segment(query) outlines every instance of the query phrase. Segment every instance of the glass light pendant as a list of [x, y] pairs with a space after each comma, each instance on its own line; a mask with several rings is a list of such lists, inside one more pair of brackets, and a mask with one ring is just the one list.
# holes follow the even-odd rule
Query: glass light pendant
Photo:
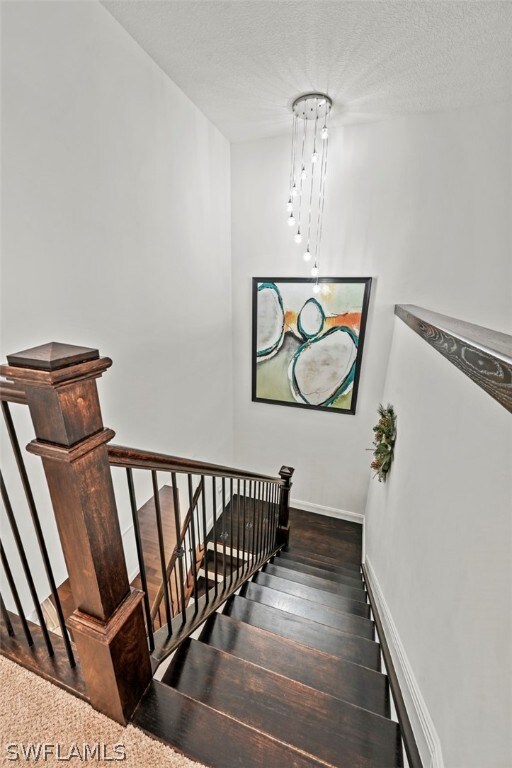
[[299, 244], [301, 243], [303, 238], [301, 233], [299, 228], [296, 234], [295, 233], [294, 239], [295, 243]]
[[320, 285], [317, 283], [316, 282], [313, 286], [313, 291], [316, 295], [317, 294], [320, 292]]
[[292, 198], [290, 197], [287, 203], [286, 208], [287, 212], [291, 213], [293, 209], [293, 205]]
[[301, 173], [301, 179], [304, 180], [307, 178], [307, 172], [305, 166], [302, 166]]
[[311, 257], [311, 253], [310, 252], [309, 247], [308, 247], [303, 256], [305, 262], [306, 262], [310, 261]]
[[326, 140], [328, 137], [328, 129], [325, 123], [321, 131], [321, 136], [322, 140]]
[[316, 278], [317, 276], [318, 278], [319, 270], [317, 264], [316, 264], [312, 267], [311, 272], [311, 276]]
[[298, 190], [296, 184], [294, 183], [292, 187], [291, 192], [292, 197], [296, 197], [298, 193]]
[[318, 154], [316, 150], [317, 149], [315, 149], [312, 155], [311, 159], [312, 163], [316, 163], [318, 160]]
[[291, 227], [295, 225], [295, 218], [293, 214], [293, 212], [291, 212], [289, 217], [288, 220], [288, 225]]

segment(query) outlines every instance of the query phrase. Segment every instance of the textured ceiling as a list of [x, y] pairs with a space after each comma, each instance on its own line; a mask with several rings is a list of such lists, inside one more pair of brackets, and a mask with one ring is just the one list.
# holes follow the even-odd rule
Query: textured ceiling
[[333, 122], [359, 122], [408, 113], [475, 105], [511, 98], [512, 3], [508, 2], [386, 2], [326, 0], [102, 0], [105, 7], [213, 123], [233, 142], [275, 135], [290, 130], [290, 103], [296, 95], [312, 90], [326, 91], [334, 101]]

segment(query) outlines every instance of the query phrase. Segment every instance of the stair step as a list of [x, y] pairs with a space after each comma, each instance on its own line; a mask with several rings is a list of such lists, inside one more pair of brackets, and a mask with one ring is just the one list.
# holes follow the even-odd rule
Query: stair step
[[279, 565], [272, 563], [268, 563], [261, 568], [263, 572], [322, 590], [354, 600], [366, 603], [366, 592], [363, 587], [359, 588], [352, 587], [327, 579], [325, 579], [288, 568], [284, 568]]
[[279, 560], [315, 567], [344, 576], [348, 579], [355, 581], [358, 585], [363, 581], [362, 572], [358, 572], [353, 569], [349, 569], [342, 566], [325, 563], [317, 559], [313, 556], [295, 555], [281, 551], [277, 556]]
[[210, 617], [201, 635], [200, 640], [216, 648], [328, 694], [383, 716], [389, 716], [389, 690], [386, 676], [380, 673], [314, 649], [225, 615], [217, 613]]
[[344, 613], [323, 605], [318, 605], [311, 601], [252, 582], [246, 582], [240, 593], [243, 597], [316, 622], [320, 624], [372, 640], [374, 639], [374, 626], [373, 621], [354, 615]]
[[272, 557], [270, 562], [281, 567], [321, 578], [345, 585], [354, 588], [363, 589], [363, 583], [361, 579], [358, 580], [350, 577], [327, 570], [321, 567], [317, 567], [277, 557]]
[[302, 584], [279, 577], [271, 575], [265, 572], [257, 572], [252, 579], [255, 583], [311, 601], [319, 605], [327, 606], [344, 613], [349, 613], [370, 619], [370, 606], [362, 602], [349, 599]]
[[132, 723], [153, 737], [169, 744], [193, 760], [198, 761], [214, 768], [268, 768], [272, 766], [292, 766], [296, 768], [326, 768], [324, 764], [294, 749], [280, 741], [251, 728], [236, 720], [232, 719], [162, 683], [153, 680], [135, 712]]
[[227, 601], [224, 613], [233, 618], [295, 641], [301, 644], [375, 670], [380, 669], [380, 647], [378, 643], [361, 637], [325, 626], [318, 623], [239, 596], [234, 596]]
[[327, 563], [330, 565], [338, 565], [349, 570], [354, 572], [358, 577], [361, 572], [361, 562], [358, 554], [358, 559], [355, 563], [352, 559], [345, 559], [341, 550], [337, 553], [335, 558], [328, 555], [323, 555], [316, 551], [314, 548], [305, 550], [303, 547], [297, 547], [291, 546], [285, 550], [280, 551], [293, 558], [297, 556], [302, 557], [313, 557], [323, 563]]
[[259, 731], [279, 739], [330, 765], [364, 768], [379, 768], [398, 765], [399, 730], [396, 723], [366, 710], [344, 702], [190, 638], [181, 645], [163, 679], [166, 684], [228, 716], [245, 723]]

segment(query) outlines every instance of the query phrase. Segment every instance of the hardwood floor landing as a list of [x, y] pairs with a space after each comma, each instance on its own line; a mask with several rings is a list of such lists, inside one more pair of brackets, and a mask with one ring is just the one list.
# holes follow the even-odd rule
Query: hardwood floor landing
[[333, 559], [341, 566], [345, 563], [355, 566], [359, 566], [362, 560], [362, 525], [355, 523], [291, 508], [290, 513], [290, 539], [288, 552], [306, 556], [314, 556], [315, 554]]

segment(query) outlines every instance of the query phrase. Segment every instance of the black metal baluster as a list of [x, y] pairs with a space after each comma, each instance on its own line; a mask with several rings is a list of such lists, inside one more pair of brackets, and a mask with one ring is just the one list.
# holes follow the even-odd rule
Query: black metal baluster
[[253, 510], [252, 531], [252, 558], [251, 569], [254, 565], [256, 556], [256, 545], [257, 547], [256, 536], [257, 527], [256, 524], [256, 507], [257, 485], [254, 480], [252, 491]]
[[180, 590], [181, 612], [184, 624], [187, 619], [187, 607], [185, 604], [185, 576], [183, 572], [183, 555], [185, 554], [182, 540], [181, 539], [180, 502], [180, 498], [178, 492], [178, 483], [176, 479], [176, 472], [171, 472], [172, 486], [172, 494], [174, 510], [174, 523], [176, 530], [176, 555], [178, 559], [178, 566], [180, 574]]
[[248, 573], [251, 567], [252, 553], [251, 545], [252, 537], [252, 524], [251, 520], [252, 498], [252, 481], [248, 480], [248, 492], [246, 506], [246, 515], [247, 517], [245, 526], [246, 534], [246, 551], [247, 561], [246, 559], [247, 566], [246, 573]]
[[258, 532], [258, 564], [261, 559], [263, 548], [263, 535], [264, 531], [263, 526], [263, 499], [264, 493], [263, 484], [259, 481], [258, 486], [259, 511]]
[[274, 549], [274, 532], [273, 528], [274, 524], [274, 508], [275, 488], [275, 484], [272, 483], [270, 487], [270, 497], [269, 520], [269, 552], [272, 552]]
[[237, 506], [236, 519], [237, 523], [236, 527], [237, 531], [236, 543], [237, 555], [236, 576], [236, 580], [238, 580], [240, 571], [240, 535], [241, 513], [240, 485], [240, 480], [237, 478]]
[[191, 556], [193, 583], [195, 609], [198, 610], [198, 592], [197, 569], [197, 555], [195, 530], [192, 483], [192, 475], [188, 472], [188, 490], [189, 500], [190, 518], [191, 540], [192, 551]]
[[22, 565], [29, 588], [35, 609], [44, 638], [47, 649], [50, 656], [54, 655], [53, 648], [47, 627], [44, 618], [39, 600], [23, 545], [19, 531], [3, 479], [2, 473], [0, 471], [0, 489], [2, 498]]
[[255, 482], [254, 487], [255, 508], [254, 531], [255, 538], [254, 553], [254, 565], [257, 561], [259, 556], [259, 482]]
[[148, 592], [145, 564], [141, 538], [135, 490], [133, 478], [133, 472], [131, 468], [126, 468], [129, 496], [135, 537], [138, 562], [141, 582], [141, 586], [144, 596], [143, 600], [145, 612], [150, 651], [154, 651], [154, 644], [153, 627]]
[[0, 557], [4, 570], [7, 582], [14, 600], [27, 642], [29, 646], [33, 646], [34, 642], [29, 628], [14, 580], [12, 574], [11, 570], [4, 551], [2, 542], [0, 540]]
[[272, 548], [275, 549], [276, 548], [277, 538], [278, 514], [279, 506], [279, 497], [280, 489], [279, 485], [275, 484], [274, 487], [274, 496], [273, 517], [273, 521]]
[[233, 553], [234, 549], [233, 521], [233, 509], [234, 505], [233, 492], [233, 480], [231, 477], [230, 482], [230, 587], [232, 586], [233, 580], [233, 561], [234, 557]]
[[176, 559], [175, 561], [172, 573], [174, 574], [174, 593], [175, 597], [176, 611], [173, 607], [173, 618], [179, 611], [179, 604], [180, 596], [179, 598], [180, 592], [178, 582], [178, 570], [177, 572], [178, 566]]
[[8, 634], [11, 638], [15, 635], [10, 618], [3, 599], [2, 595], [0, 593], [0, 611], [4, 622], [7, 628]]
[[205, 601], [207, 605], [209, 602], [209, 586], [208, 563], [208, 551], [206, 509], [206, 497], [205, 478], [203, 474], [201, 477], [201, 501], [202, 511], [203, 533], [203, 539], [204, 553], [203, 558], [205, 578]]
[[218, 592], [218, 569], [217, 546], [217, 525], [216, 502], [216, 482], [215, 477], [212, 476], [212, 488], [213, 510], [213, 533], [214, 555], [214, 572], [215, 584], [214, 582], [215, 596]]
[[257, 562], [258, 552], [258, 490], [259, 486], [258, 482], [255, 482], [253, 487], [254, 501], [254, 513], [253, 536], [254, 541], [253, 548], [253, 568]]
[[222, 496], [222, 530], [221, 534], [223, 551], [223, 591], [226, 587], [227, 564], [226, 561], [226, 541], [228, 537], [227, 524], [226, 490], [225, 485], [225, 480], [224, 476], [221, 480]]
[[197, 548], [196, 557], [196, 562], [198, 583], [199, 584], [201, 564], [202, 560], [198, 560], [201, 554], [202, 548], [201, 525], [201, 519], [199, 505], [202, 492], [202, 484], [201, 479], [196, 488], [197, 497], [195, 500], [195, 505], [194, 509], [196, 517], [196, 544]]
[[245, 569], [248, 558], [246, 548], [246, 518], [247, 496], [246, 480], [244, 478], [243, 483], [243, 499], [242, 522], [242, 549], [243, 555], [242, 574], [245, 573]]
[[164, 599], [165, 612], [169, 637], [172, 633], [172, 618], [167, 578], [167, 566], [165, 556], [165, 551], [160, 501], [157, 477], [157, 471], [151, 470], [152, 483], [157, 527], [157, 531], [159, 550], [160, 562], [162, 577], [162, 583]]
[[60, 599], [41, 526], [37, 509], [20, 447], [8, 402], [2, 401], [2, 410], [11, 445], [16, 462], [38, 543], [46, 574], [56, 610], [60, 628], [70, 666], [74, 668], [76, 664], [69, 636], [64, 617]]
[[273, 484], [269, 483], [268, 486], [268, 500], [267, 523], [268, 527], [267, 532], [268, 532], [267, 541], [267, 558], [272, 549], [272, 510], [273, 488]]
[[180, 510], [179, 497], [177, 483], [176, 472], [171, 473], [173, 493], [173, 502], [175, 522], [177, 554], [179, 564], [180, 584], [180, 592], [181, 608], [183, 623], [187, 622], [186, 621], [185, 587], [184, 582], [183, 562], [184, 550], [183, 543], [181, 539], [180, 522]]
[[264, 520], [265, 525], [264, 528], [264, 558], [268, 555], [269, 550], [270, 514], [270, 489], [271, 487], [269, 483], [265, 483], [264, 486], [265, 503]]
[[261, 524], [262, 530], [261, 555], [261, 560], [263, 560], [266, 554], [267, 550], [267, 541], [266, 541], [268, 532], [267, 509], [267, 495], [268, 483], [262, 483], [261, 494], [262, 498], [261, 505], [261, 512], [262, 520]]

